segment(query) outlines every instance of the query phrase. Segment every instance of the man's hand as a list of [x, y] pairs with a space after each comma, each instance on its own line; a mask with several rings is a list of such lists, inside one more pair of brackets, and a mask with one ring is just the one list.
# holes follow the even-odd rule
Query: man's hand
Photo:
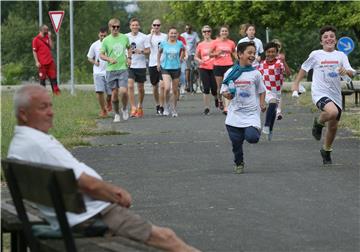
[[118, 204], [124, 207], [128, 208], [130, 207], [132, 203], [132, 199], [130, 193], [124, 189], [120, 187], [116, 186], [112, 186], [112, 189], [114, 200], [113, 202]]
[[108, 62], [111, 64], [116, 64], [117, 62], [118, 61], [112, 58], [109, 58]]
[[41, 64], [37, 61], [36, 63], [36, 67], [39, 68], [41, 67]]
[[48, 37], [51, 38], [51, 34], [52, 35], [50, 31], [48, 31]]

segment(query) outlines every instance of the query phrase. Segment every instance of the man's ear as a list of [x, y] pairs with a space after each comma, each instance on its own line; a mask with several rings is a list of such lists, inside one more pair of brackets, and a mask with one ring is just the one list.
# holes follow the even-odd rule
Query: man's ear
[[25, 123], [28, 121], [27, 114], [25, 110], [26, 109], [20, 108], [19, 109], [18, 114], [18, 118], [20, 122]]

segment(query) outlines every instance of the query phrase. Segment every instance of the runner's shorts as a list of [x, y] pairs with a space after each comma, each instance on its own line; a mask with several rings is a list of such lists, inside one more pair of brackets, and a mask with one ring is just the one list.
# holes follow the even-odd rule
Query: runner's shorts
[[136, 82], [144, 83], [146, 80], [146, 68], [129, 68], [128, 73], [128, 77], [129, 79], [133, 79]]
[[112, 90], [113, 89], [123, 87], [127, 88], [128, 86], [128, 70], [126, 69], [122, 70], [112, 71], [107, 71], [106, 74], [106, 79], [108, 87]]
[[100, 75], [94, 75], [94, 84], [95, 92], [104, 93], [104, 92], [109, 95], [111, 95], [111, 88], [108, 87], [106, 80], [106, 76]]

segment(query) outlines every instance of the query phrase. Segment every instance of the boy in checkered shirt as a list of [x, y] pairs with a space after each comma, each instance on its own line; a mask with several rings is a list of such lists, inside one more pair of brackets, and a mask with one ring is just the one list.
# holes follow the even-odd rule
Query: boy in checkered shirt
[[262, 132], [268, 135], [268, 140], [270, 141], [272, 137], [272, 133], [274, 124], [276, 117], [276, 112], [281, 96], [281, 90], [284, 78], [285, 67], [282, 61], [277, 57], [278, 53], [278, 46], [275, 42], [271, 42], [265, 45], [265, 55], [266, 57], [264, 61], [262, 61], [258, 67], [258, 69], [261, 73], [263, 77], [263, 81], [266, 87], [266, 94], [265, 101], [269, 104], [267, 110], [265, 122]]

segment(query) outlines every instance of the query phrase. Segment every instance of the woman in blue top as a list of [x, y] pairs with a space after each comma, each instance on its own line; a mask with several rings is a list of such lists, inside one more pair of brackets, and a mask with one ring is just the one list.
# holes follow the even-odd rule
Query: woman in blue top
[[162, 41], [159, 46], [159, 49], [157, 59], [157, 65], [158, 71], [161, 71], [163, 80], [164, 87], [160, 87], [160, 114], [167, 116], [170, 114], [170, 108], [169, 104], [170, 96], [170, 89], [172, 88], [173, 107], [171, 111], [172, 117], [177, 117], [176, 107], [178, 94], [178, 89], [180, 73], [181, 63], [180, 63], [184, 56], [184, 48], [183, 43], [177, 40], [177, 31], [175, 27], [171, 27], [168, 32], [168, 40]]

